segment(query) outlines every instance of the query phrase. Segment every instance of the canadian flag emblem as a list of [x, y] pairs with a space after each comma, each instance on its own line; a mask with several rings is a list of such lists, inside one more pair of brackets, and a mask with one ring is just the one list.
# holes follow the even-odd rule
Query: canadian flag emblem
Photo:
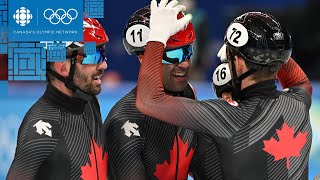
[[237, 107], [239, 105], [236, 101], [229, 99], [226, 101], [231, 105]]

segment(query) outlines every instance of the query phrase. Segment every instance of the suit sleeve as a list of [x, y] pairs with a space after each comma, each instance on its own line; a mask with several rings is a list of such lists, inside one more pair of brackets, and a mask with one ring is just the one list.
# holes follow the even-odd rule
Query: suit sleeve
[[142, 151], [144, 147], [144, 142], [145, 142], [143, 125], [140, 121], [134, 120], [130, 120], [130, 116], [115, 114], [116, 115], [109, 114], [106, 120], [105, 119], [104, 129], [106, 137], [106, 143], [107, 151], [109, 156], [108, 169], [108, 175], [110, 179], [120, 179], [122, 180], [131, 179], [135, 180], [146, 179], [145, 169], [142, 158]]
[[[57, 134], [52, 133], [55, 129], [59, 127], [57, 122], [43, 119], [43, 120], [36, 119], [33, 113], [33, 116], [26, 116], [23, 121], [19, 129], [18, 133], [18, 137], [16, 150], [15, 155], [7, 176], [7, 180], [11, 180], [22, 179], [26, 180], [37, 179], [38, 172], [42, 164], [46, 159], [55, 149], [58, 143]], [[45, 125], [51, 127], [50, 133], [49, 131], [37, 131], [36, 123], [39, 123], [39, 121]], [[38, 133], [42, 132], [42, 134]]]
[[296, 98], [303, 102], [310, 108], [311, 104], [312, 87], [310, 82], [308, 78], [304, 72], [298, 64], [291, 58], [290, 58], [288, 62], [289, 63], [284, 64], [281, 68], [277, 74], [278, 79], [281, 85], [284, 89], [289, 87], [289, 93], [291, 92], [297, 94]]
[[218, 110], [212, 107], [212, 104], [205, 101], [198, 101], [181, 97], [173, 97], [165, 94], [162, 82], [162, 66], [161, 61], [164, 50], [164, 44], [157, 42], [148, 42], [145, 53], [144, 60], [140, 67], [138, 82], [136, 106], [142, 113], [165, 122], [196, 131], [224, 137], [229, 137], [232, 133], [228, 128], [227, 124], [217, 118], [220, 116]]

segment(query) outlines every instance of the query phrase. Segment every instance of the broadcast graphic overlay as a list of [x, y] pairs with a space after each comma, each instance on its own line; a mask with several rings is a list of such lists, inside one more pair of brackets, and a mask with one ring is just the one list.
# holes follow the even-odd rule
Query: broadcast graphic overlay
[[[0, 0], [0, 96], [5, 98], [8, 94], [8, 81], [45, 81], [46, 62], [64, 61], [66, 56], [66, 41], [83, 41], [83, 17], [100, 18], [104, 18], [104, 0], [71, 0], [67, 2], [64, 0], [48, 0], [44, 1], [32, 0]], [[94, 51], [95, 44], [91, 43], [85, 43], [85, 51]]]

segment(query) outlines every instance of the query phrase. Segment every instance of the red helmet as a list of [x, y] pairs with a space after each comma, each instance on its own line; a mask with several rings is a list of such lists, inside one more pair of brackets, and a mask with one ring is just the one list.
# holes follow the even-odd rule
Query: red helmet
[[[74, 42], [67, 42], [66, 44], [67, 52], [67, 56], [72, 54], [75, 50], [83, 51], [84, 42], [96, 42], [97, 47], [103, 46], [105, 44], [109, 41], [109, 39], [104, 29], [101, 25], [96, 19], [92, 18], [84, 18], [83, 23], [83, 29], [84, 41], [82, 42], [72, 41]], [[80, 53], [82, 52], [77, 52]]]
[[104, 44], [108, 42], [109, 40], [109, 39], [104, 29], [101, 25], [96, 19], [92, 18], [84, 18], [83, 23], [83, 24], [84, 42], [96, 42], [97, 45], [102, 43]]
[[[174, 35], [169, 38], [166, 44], [166, 48], [169, 49], [184, 46], [193, 43], [196, 37], [194, 29], [192, 24], [191, 22], [187, 25], [186, 29], [184, 29], [180, 31]], [[180, 19], [184, 17], [184, 15], [183, 13], [179, 13], [177, 18]]]
[[[133, 52], [142, 52], [144, 51], [148, 35], [150, 30], [149, 28], [150, 16], [151, 12], [150, 10], [150, 6], [146, 6], [136, 11], [129, 19], [124, 30], [124, 34], [123, 41], [124, 47], [130, 56]], [[166, 49], [172, 49], [184, 46], [193, 43], [196, 37], [194, 29], [192, 23], [190, 22], [185, 29], [182, 30], [177, 33], [169, 38], [166, 44]], [[180, 19], [185, 16], [183, 13], [179, 13], [177, 18]]]

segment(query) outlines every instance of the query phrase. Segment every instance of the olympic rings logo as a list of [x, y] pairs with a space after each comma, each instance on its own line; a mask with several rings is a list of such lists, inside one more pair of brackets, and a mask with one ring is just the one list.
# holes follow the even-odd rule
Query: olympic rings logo
[[[77, 18], [78, 14], [78, 12], [74, 9], [73, 8], [66, 11], [64, 9], [60, 8], [55, 11], [49, 8], [45, 10], [43, 14], [46, 19], [50, 21], [51, 24], [55, 25], [60, 23], [60, 22], [66, 25], [70, 24], [73, 20]], [[47, 12], [49, 12], [51, 13], [49, 17], [47, 16]], [[75, 16], [72, 16], [73, 15]], [[65, 20], [66, 19], [68, 20]]]

